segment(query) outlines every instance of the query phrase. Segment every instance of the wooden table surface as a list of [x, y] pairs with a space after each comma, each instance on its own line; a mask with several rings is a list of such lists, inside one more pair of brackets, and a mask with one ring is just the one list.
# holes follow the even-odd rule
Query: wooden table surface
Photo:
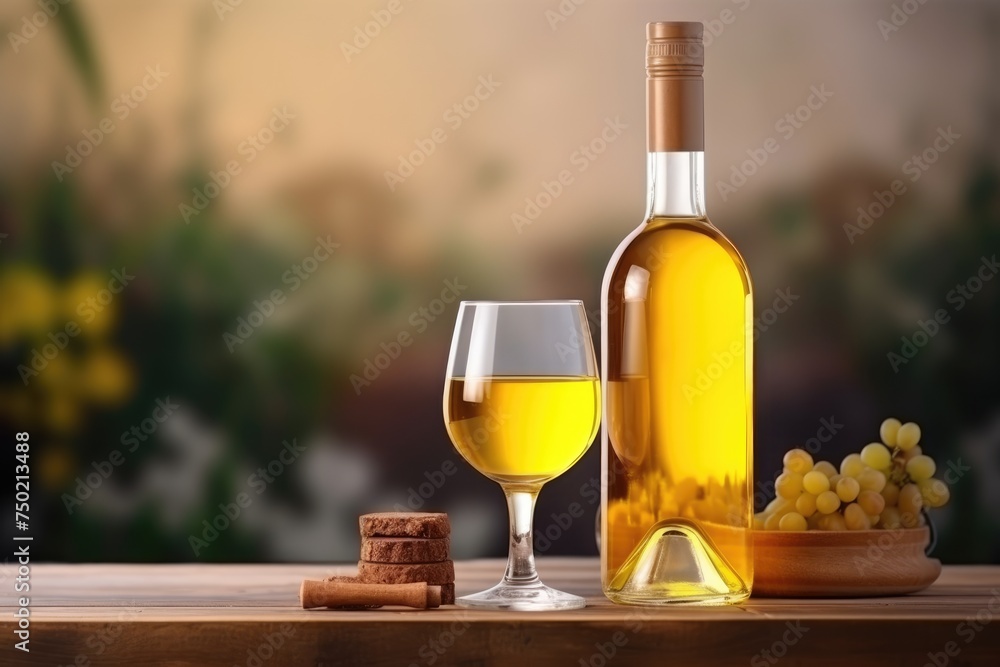
[[[597, 559], [542, 558], [538, 567], [546, 583], [588, 597], [589, 607], [577, 611], [528, 613], [476, 611], [453, 607], [424, 611], [385, 609], [366, 611], [301, 610], [296, 597], [301, 579], [349, 573], [352, 568], [317, 565], [213, 565], [37, 564], [30, 569], [30, 654], [15, 649], [13, 573], [9, 573], [2, 590], [0, 665], [240, 665], [250, 667], [281, 665], [519, 665], [571, 666], [652, 665], [851, 666], [1000, 665], [1000, 566], [949, 566], [931, 589], [906, 597], [853, 600], [756, 599], [737, 607], [638, 608], [612, 605], [600, 593]], [[486, 560], [456, 563], [458, 595], [492, 586], [503, 571], [503, 561]]]

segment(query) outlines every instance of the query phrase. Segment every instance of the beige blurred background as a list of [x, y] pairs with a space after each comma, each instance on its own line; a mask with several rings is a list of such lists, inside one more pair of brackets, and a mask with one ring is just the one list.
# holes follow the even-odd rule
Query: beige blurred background
[[[645, 203], [643, 27], [648, 20], [706, 21], [706, 192], [711, 219], [740, 246], [754, 276], [758, 314], [756, 470], [760, 494], [779, 470], [782, 451], [815, 436], [826, 418], [843, 426], [816, 457], [837, 460], [873, 439], [886, 415], [922, 423], [926, 450], [943, 466], [969, 467], [952, 487], [952, 504], [937, 513], [938, 554], [948, 562], [1000, 562], [1000, 350], [1000, 281], [985, 280], [971, 298], [949, 299], [999, 249], [1000, 2], [755, 0], [668, 2], [325, 2], [73, 0], [67, 4], [10, 0], [0, 12], [0, 293], [0, 417], [6, 433], [32, 433], [32, 510], [40, 555], [55, 560], [349, 560], [357, 557], [356, 514], [397, 505], [452, 513], [457, 558], [504, 553], [506, 513], [499, 491], [454, 453], [440, 420], [443, 371], [458, 299], [583, 298], [596, 319], [603, 268], [619, 240], [641, 221]], [[594, 496], [585, 490], [600, 474], [596, 445], [579, 465], [542, 492], [536, 522], [543, 553], [594, 554]], [[572, 170], [574, 181], [526, 227], [512, 222], [562, 169]], [[903, 364], [891, 358], [943, 307], [949, 318]], [[858, 207], [870, 208], [896, 179], [906, 187], [868, 227], [858, 227]], [[440, 141], [401, 182], [386, 178], [434, 135]], [[598, 155], [581, 153], [611, 120], [625, 127]], [[258, 326], [240, 325], [277, 289], [284, 298]], [[81, 330], [48, 359], [45, 349], [73, 321]], [[743, 166], [771, 137], [779, 147], [762, 165]], [[765, 311], [783, 292], [796, 298], [780, 317]], [[575, 501], [587, 511], [565, 528], [558, 517]], [[122, 266], [133, 278], [117, 293], [108, 284]], [[911, 160], [932, 147], [944, 133], [925, 170]], [[403, 332], [413, 341], [389, 355]], [[240, 516], [217, 521], [235, 502]], [[179, 406], [161, 420], [166, 397]]]

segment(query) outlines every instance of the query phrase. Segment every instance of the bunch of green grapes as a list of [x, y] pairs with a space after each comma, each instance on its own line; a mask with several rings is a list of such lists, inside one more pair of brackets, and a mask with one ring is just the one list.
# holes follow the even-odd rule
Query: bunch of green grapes
[[784, 469], [775, 482], [776, 498], [761, 512], [755, 515], [754, 525], [756, 529], [794, 531], [813, 529], [826, 530], [850, 530], [915, 528], [924, 524], [922, 507], [942, 507], [951, 495], [946, 484], [933, 476], [936, 470], [935, 460], [923, 453], [919, 445], [921, 430], [915, 422], [903, 424], [895, 418], [888, 418], [880, 426], [880, 442], [870, 443], [858, 453], [853, 453], [844, 458], [838, 470], [828, 461], [815, 462], [809, 453], [801, 449], [792, 449], [783, 457]]

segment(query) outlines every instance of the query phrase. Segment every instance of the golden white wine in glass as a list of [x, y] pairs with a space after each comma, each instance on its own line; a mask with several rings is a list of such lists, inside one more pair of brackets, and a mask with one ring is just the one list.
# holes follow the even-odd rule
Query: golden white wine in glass
[[532, 520], [536, 497], [543, 484], [566, 471], [585, 453], [594, 438], [600, 419], [600, 387], [588, 321], [581, 301], [544, 301], [540, 302], [462, 302], [455, 327], [446, 376], [443, 405], [446, 428], [455, 447], [472, 466], [501, 485], [507, 498], [510, 520], [510, 546], [508, 564], [502, 581], [491, 589], [456, 600], [458, 605], [519, 610], [573, 609], [585, 606], [584, 598], [547, 587], [540, 580], [535, 569], [532, 541]]

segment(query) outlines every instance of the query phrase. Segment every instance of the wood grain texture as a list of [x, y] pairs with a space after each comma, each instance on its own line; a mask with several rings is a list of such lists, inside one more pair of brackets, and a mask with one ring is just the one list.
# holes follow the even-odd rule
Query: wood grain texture
[[[302, 579], [350, 573], [355, 565], [332, 568], [319, 565], [34, 565], [31, 572], [31, 654], [13, 650], [12, 588], [4, 586], [0, 599], [1, 665], [75, 664], [110, 665], [450, 665], [595, 665], [669, 664], [686, 665], [770, 665], [765, 655], [780, 655], [781, 667], [852, 665], [922, 665], [949, 646], [960, 651], [947, 664], [995, 666], [1000, 652], [1000, 566], [945, 567], [938, 581], [920, 594], [900, 597], [852, 600], [754, 599], [738, 607], [683, 607], [660, 609], [615, 606], [600, 595], [597, 559], [541, 558], [538, 566], [546, 583], [588, 597], [588, 608], [567, 612], [520, 613], [470, 610], [453, 607], [419, 611], [390, 608], [368, 611], [299, 610], [297, 592]], [[504, 570], [502, 560], [455, 563], [459, 596], [493, 585]], [[979, 631], [966, 624], [980, 615]]]

